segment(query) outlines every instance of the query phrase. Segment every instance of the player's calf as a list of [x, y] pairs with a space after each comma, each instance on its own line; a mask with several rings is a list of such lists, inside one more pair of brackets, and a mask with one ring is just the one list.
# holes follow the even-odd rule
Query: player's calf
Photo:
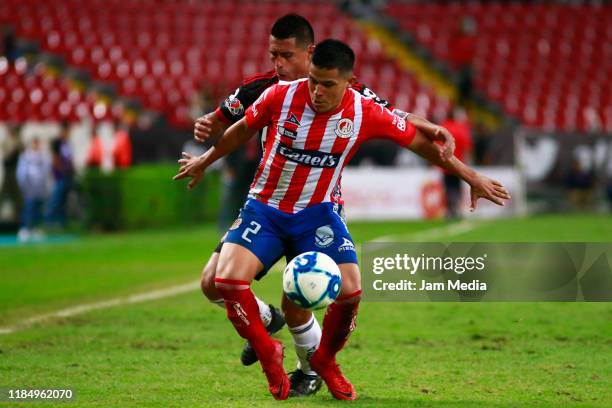
[[261, 364], [269, 384], [269, 389], [275, 399], [286, 399], [289, 393], [290, 385], [289, 379], [283, 368], [283, 345], [269, 336], [260, 318], [258, 306], [254, 296], [250, 289], [250, 282], [241, 280], [216, 278], [215, 282], [217, 288], [224, 298], [228, 317], [239, 335], [250, 342]]
[[284, 295], [283, 296], [282, 305], [286, 321], [293, 338], [298, 359], [298, 368], [307, 374], [313, 375], [317, 374], [311, 371], [309, 362], [309, 358], [319, 345], [321, 338], [321, 329], [315, 317], [311, 311], [301, 309]]
[[[220, 307], [226, 309], [222, 295], [217, 289], [215, 283], [215, 279], [219, 256], [219, 252], [214, 251], [203, 270], [201, 280], [201, 288], [203, 293], [208, 299], [212, 303]], [[271, 305], [267, 304], [255, 296], [255, 299], [258, 305], [260, 317], [269, 334], [274, 334], [283, 327], [285, 323], [283, 315], [275, 308]], [[240, 358], [243, 365], [247, 366], [253, 364], [259, 360], [251, 344], [247, 341], [243, 347]]]
[[[285, 320], [283, 314], [276, 308], [272, 305], [267, 305], [262, 301], [256, 297], [262, 321], [266, 327], [267, 332], [271, 335], [279, 331], [285, 324]], [[250, 342], [247, 341], [243, 347], [241, 355], [241, 361], [244, 366], [250, 366], [259, 360], [256, 353]]]
[[330, 392], [336, 399], [353, 400], [356, 398], [356, 392], [353, 386], [348, 379], [344, 376], [336, 362], [336, 355], [344, 346], [350, 334], [355, 328], [355, 323], [359, 304], [360, 290], [339, 301], [329, 306], [326, 312], [323, 324], [323, 332], [320, 346], [313, 354], [310, 360], [310, 365], [315, 372], [324, 380]]
[[[354, 387], [343, 374], [336, 362], [336, 355], [345, 345], [351, 332], [355, 329], [358, 309], [361, 296], [361, 291], [358, 285], [359, 281], [353, 275], [359, 269], [355, 266], [343, 271], [343, 283], [341, 295], [327, 308], [323, 323], [321, 343], [310, 359], [310, 364], [313, 370], [319, 374], [325, 382], [331, 394], [337, 399], [353, 400], [357, 397]], [[346, 287], [344, 279], [345, 275], [349, 277]]]
[[334, 359], [336, 355], [345, 345], [351, 333], [356, 328], [356, 321], [359, 305], [361, 292], [360, 290], [353, 293], [338, 298], [333, 304], [328, 307], [324, 318], [321, 342], [317, 350], [318, 354], [322, 354], [329, 359]]

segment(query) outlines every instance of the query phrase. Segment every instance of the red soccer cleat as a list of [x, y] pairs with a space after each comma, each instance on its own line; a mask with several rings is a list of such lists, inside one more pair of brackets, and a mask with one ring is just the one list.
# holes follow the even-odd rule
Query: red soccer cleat
[[330, 392], [334, 398], [341, 400], [355, 400], [357, 396], [356, 392], [353, 386], [342, 373], [335, 359], [326, 359], [317, 349], [313, 354], [310, 360], [311, 368], [318, 373], [325, 382]]
[[276, 400], [284, 400], [288, 398], [289, 393], [291, 386], [289, 378], [283, 368], [284, 348], [280, 341], [272, 340], [274, 345], [273, 351], [268, 355], [259, 357], [265, 375], [266, 375], [269, 385], [269, 390], [270, 392]]

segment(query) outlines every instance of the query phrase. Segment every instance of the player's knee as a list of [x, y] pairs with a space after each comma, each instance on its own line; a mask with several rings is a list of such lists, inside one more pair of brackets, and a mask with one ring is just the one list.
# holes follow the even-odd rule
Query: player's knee
[[281, 303], [281, 307], [284, 314], [286, 323], [290, 327], [295, 327], [300, 326], [309, 322], [313, 313], [307, 310], [301, 309], [290, 300], [284, 295]]
[[353, 294], [361, 291], [361, 282], [359, 269], [357, 265], [350, 263], [345, 264], [341, 264], [339, 265], [342, 277], [342, 284], [341, 289], [340, 296], [344, 296]]
[[203, 293], [209, 300], [213, 301], [219, 299], [221, 296], [217, 290], [215, 284], [215, 280], [216, 272], [218, 261], [218, 253], [214, 253], [211, 257], [204, 268], [201, 279], [201, 289]]

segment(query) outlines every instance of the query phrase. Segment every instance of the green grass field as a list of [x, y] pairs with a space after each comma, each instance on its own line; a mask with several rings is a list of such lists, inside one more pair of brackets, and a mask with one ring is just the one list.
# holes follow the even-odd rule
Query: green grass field
[[[359, 396], [351, 406], [386, 407], [565, 407], [612, 407], [612, 303], [386, 303], [362, 302], [357, 329], [339, 359], [344, 371], [356, 386]], [[95, 310], [67, 318], [56, 318], [0, 336], [0, 387], [33, 388], [72, 388], [76, 395], [75, 401], [62, 406], [156, 407], [227, 406], [322, 406], [347, 404], [333, 399], [324, 388], [313, 398], [276, 402], [270, 397], [260, 366], [242, 367], [238, 358], [242, 343], [220, 309], [209, 305], [196, 289], [187, 293], [162, 299]], [[73, 306], [149, 291], [198, 280], [201, 268], [218, 240], [218, 233], [211, 227], [89, 236], [67, 243], [0, 248], [0, 328], [14, 327], [27, 318]], [[471, 230], [451, 237], [439, 236], [436, 240], [479, 242], [502, 241], [583, 241], [612, 242], [612, 221], [610, 217], [575, 215], [477, 222]], [[353, 223], [350, 228], [357, 243], [392, 234], [407, 241], [412, 235], [443, 228], [445, 222], [415, 222], [411, 223]], [[259, 296], [277, 305], [280, 298], [280, 273], [278, 268], [253, 288]], [[292, 370], [296, 361], [286, 329], [279, 335], [286, 345], [286, 369]], [[18, 403], [11, 406], [29, 406], [33, 403]]]

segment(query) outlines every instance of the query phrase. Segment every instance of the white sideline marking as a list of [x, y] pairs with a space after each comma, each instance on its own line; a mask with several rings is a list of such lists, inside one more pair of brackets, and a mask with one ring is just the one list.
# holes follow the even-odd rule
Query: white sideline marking
[[[73, 316], [95, 310], [99, 310], [121, 305], [138, 303], [165, 298], [189, 292], [200, 288], [200, 280], [189, 283], [166, 288], [132, 295], [125, 297], [120, 297], [98, 302], [78, 305], [50, 313], [35, 316], [21, 321], [10, 327], [0, 328], [0, 335], [10, 334], [47, 320], [55, 318], [64, 318]], [[420, 241], [424, 242], [459, 235], [471, 231], [477, 228], [480, 224], [469, 221], [463, 221], [456, 224], [424, 230], [425, 231], [415, 233], [381, 236], [369, 242], [392, 242], [407, 241], [411, 242]]]
[[54, 318], [62, 318], [74, 316], [80, 314], [94, 310], [104, 309], [125, 304], [134, 304], [163, 298], [177, 295], [195, 290], [200, 287], [200, 280], [189, 283], [166, 288], [132, 295], [125, 297], [114, 298], [109, 300], [92, 303], [78, 305], [50, 313], [35, 316], [19, 322], [12, 327], [0, 328], [0, 335], [9, 334], [28, 327], [37, 323]]

